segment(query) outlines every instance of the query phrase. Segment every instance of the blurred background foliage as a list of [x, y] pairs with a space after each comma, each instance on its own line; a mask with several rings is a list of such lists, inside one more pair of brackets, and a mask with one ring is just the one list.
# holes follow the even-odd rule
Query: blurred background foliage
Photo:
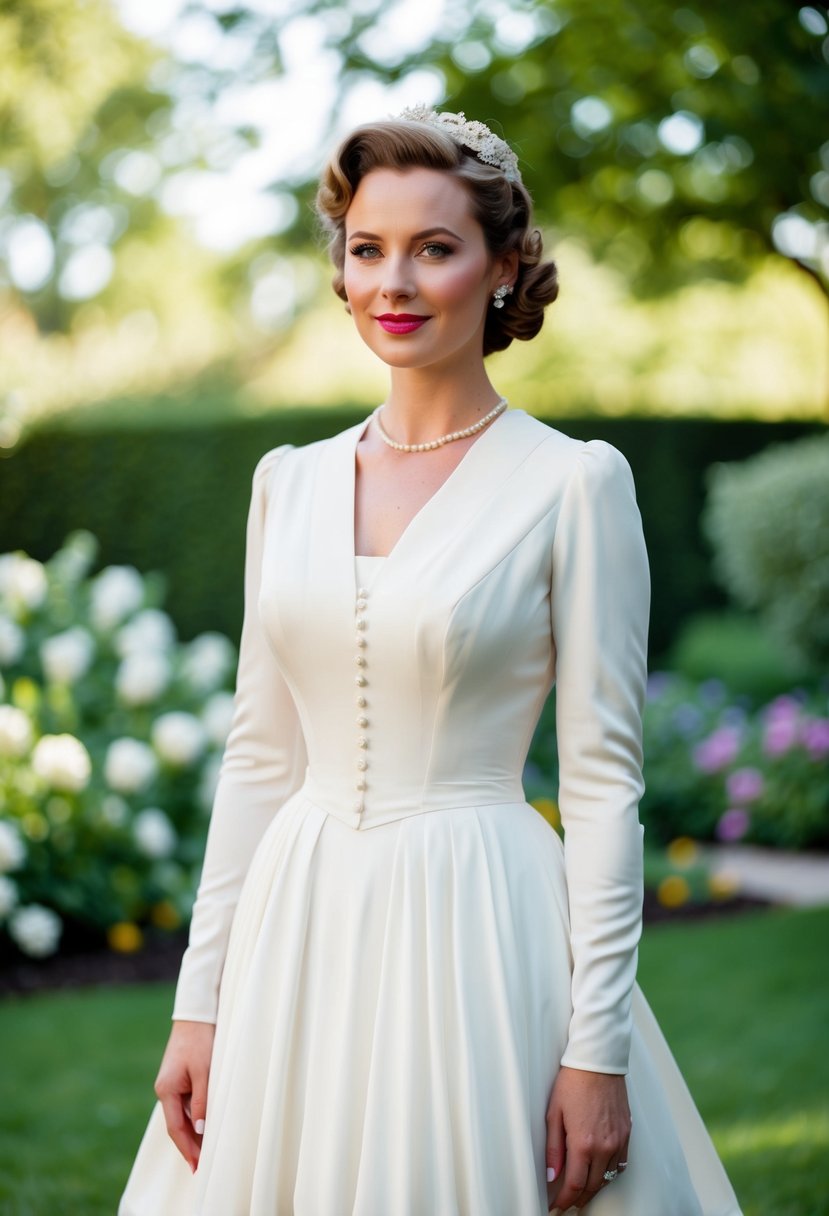
[[707, 0], [681, 6], [637, 0], [466, 0], [350, 0], [237, 0], [7, 0], [0, 10], [0, 200], [0, 450], [11, 453], [33, 429], [66, 410], [79, 425], [88, 411], [126, 422], [203, 420], [188, 390], [200, 383], [221, 384], [207, 404], [212, 417], [268, 413], [288, 405], [374, 403], [383, 390], [384, 372], [354, 340], [350, 322], [331, 293], [310, 207], [314, 180], [326, 150], [353, 122], [386, 115], [421, 100], [484, 118], [513, 142], [562, 270], [563, 292], [539, 341], [493, 360], [495, 375], [514, 401], [545, 415], [634, 414], [826, 419], [826, 307], [829, 278], [829, 142], [822, 117], [829, 101], [827, 8], [767, 0], [745, 13]]

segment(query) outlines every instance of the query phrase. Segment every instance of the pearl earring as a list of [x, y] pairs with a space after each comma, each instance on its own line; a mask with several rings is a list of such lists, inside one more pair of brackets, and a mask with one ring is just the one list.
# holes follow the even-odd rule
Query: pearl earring
[[493, 297], [493, 307], [499, 309], [504, 308], [504, 298], [512, 293], [512, 287], [507, 284], [501, 284], [495, 291]]

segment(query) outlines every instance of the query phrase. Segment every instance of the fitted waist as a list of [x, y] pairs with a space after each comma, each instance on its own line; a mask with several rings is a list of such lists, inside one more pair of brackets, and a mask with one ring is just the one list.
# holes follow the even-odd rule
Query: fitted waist
[[524, 803], [525, 796], [521, 780], [511, 776], [496, 780], [464, 779], [445, 782], [408, 783], [404, 781], [385, 782], [365, 792], [351, 788], [345, 780], [313, 772], [309, 769], [299, 793], [327, 813], [354, 829], [367, 829], [419, 814], [473, 806]]

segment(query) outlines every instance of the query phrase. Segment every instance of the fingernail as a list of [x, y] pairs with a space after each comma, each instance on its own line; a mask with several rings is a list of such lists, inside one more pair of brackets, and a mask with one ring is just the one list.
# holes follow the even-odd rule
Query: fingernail
[[197, 1134], [203, 1134], [205, 1127], [205, 1123], [204, 1119], [198, 1119], [195, 1123], [194, 1127]]
[[547, 1182], [553, 1182], [556, 1177], [556, 1172], [555, 1168], [551, 1167], [547, 1167]]

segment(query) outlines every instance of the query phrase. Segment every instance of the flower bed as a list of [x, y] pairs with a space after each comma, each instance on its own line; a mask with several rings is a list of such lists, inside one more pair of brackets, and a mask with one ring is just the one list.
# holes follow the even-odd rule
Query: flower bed
[[188, 920], [200, 867], [208, 816], [232, 713], [236, 650], [224, 636], [206, 632], [187, 644], [178, 641], [174, 624], [162, 608], [164, 581], [124, 566], [109, 567], [90, 578], [97, 545], [90, 533], [76, 531], [45, 565], [17, 552], [0, 559], [0, 955], [42, 958], [56, 952], [63, 936], [108, 942], [112, 949], [126, 953], [140, 949], [147, 929], [169, 932]]
[[650, 678], [645, 719], [646, 792], [640, 812], [651, 840], [665, 844], [677, 836], [731, 842], [739, 840], [785, 848], [829, 848], [829, 699], [825, 692], [794, 691], [754, 708], [745, 698], [731, 699], [721, 683], [711, 680], [696, 685], [672, 673], [657, 673]]

